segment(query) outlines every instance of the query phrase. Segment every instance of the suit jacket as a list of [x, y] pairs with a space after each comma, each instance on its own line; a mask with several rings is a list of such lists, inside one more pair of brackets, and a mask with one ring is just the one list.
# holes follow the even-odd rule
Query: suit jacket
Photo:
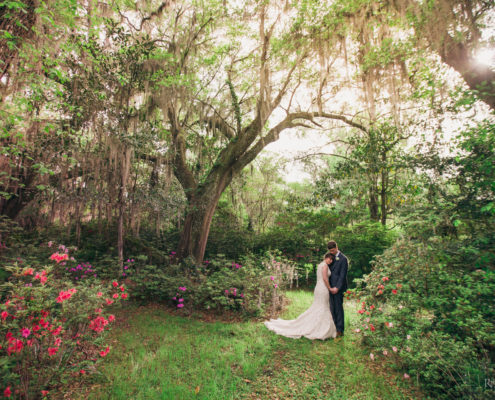
[[348, 269], [348, 260], [346, 256], [341, 252], [340, 252], [334, 261], [330, 266], [331, 275], [330, 278], [330, 286], [338, 288], [338, 294], [343, 293], [348, 289], [347, 275]]

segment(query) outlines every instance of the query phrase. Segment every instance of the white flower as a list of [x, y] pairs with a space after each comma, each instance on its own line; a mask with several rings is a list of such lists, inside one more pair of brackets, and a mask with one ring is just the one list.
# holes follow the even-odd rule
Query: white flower
[[393, 346], [395, 347], [392, 347], [392, 349], [395, 353], [396, 352], [398, 351], [397, 347]]
[[370, 353], [370, 359], [373, 360], [374, 360], [374, 354], [372, 353]]
[[411, 335], [408, 334], [406, 337], [408, 340], [411, 339]]
[[338, 261], [341, 259], [338, 257], [335, 258], [337, 262]]

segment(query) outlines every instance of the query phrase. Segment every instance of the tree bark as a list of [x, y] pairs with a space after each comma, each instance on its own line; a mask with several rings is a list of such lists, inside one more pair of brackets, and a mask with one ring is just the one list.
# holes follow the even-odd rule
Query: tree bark
[[370, 220], [378, 222], [379, 220], [379, 211], [378, 213], [379, 208], [378, 204], [377, 193], [376, 189], [372, 186], [370, 186], [369, 191], [369, 199], [368, 204], [370, 215]]
[[449, 35], [446, 35], [443, 49], [440, 50], [440, 55], [443, 61], [460, 73], [463, 78], [470, 89], [478, 91], [478, 96], [493, 110], [495, 108], [495, 71], [488, 66], [480, 64], [472, 55], [471, 50], [465, 43], [457, 42]]
[[193, 257], [198, 264], [203, 261], [212, 220], [221, 195], [230, 182], [231, 178], [224, 176], [219, 178], [217, 182], [205, 190], [197, 190], [197, 193], [191, 196], [188, 202], [188, 208], [177, 252], [180, 259], [189, 256]]

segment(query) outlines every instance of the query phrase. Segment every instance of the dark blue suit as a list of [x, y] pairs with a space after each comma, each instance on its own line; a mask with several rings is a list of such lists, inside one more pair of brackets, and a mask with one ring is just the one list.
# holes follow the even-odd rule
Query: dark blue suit
[[337, 294], [330, 293], [330, 308], [332, 316], [338, 332], [344, 332], [344, 320], [343, 299], [345, 291], [348, 289], [347, 277], [348, 267], [348, 260], [343, 253], [339, 252], [334, 261], [329, 267], [331, 272], [330, 281], [330, 287], [336, 287], [338, 290]]

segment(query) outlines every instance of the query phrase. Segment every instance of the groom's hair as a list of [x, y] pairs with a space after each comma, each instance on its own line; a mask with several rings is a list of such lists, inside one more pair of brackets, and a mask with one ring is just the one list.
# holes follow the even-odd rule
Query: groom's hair
[[335, 248], [337, 248], [337, 244], [336, 242], [332, 240], [333, 241], [329, 241], [327, 245], [328, 250]]

